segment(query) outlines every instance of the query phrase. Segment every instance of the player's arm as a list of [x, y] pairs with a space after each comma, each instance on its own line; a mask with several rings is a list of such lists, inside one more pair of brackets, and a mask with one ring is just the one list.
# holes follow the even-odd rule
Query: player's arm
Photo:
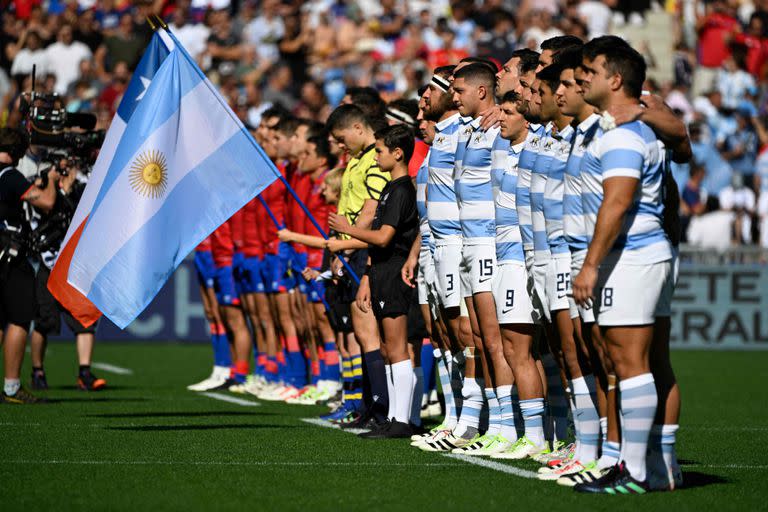
[[322, 249], [327, 247], [326, 239], [320, 237], [299, 233], [286, 229], [278, 230], [278, 238], [282, 241], [299, 243], [310, 247]]
[[375, 230], [362, 228], [357, 225], [350, 225], [346, 218], [336, 214], [329, 215], [329, 226], [338, 232], [347, 234], [354, 238], [367, 244], [384, 247], [391, 241], [395, 233], [395, 228], [390, 225], [382, 225], [381, 228]]
[[685, 125], [664, 102], [662, 98], [656, 95], [649, 94], [641, 97], [640, 104], [623, 105], [611, 108], [608, 112], [615, 118], [617, 126], [636, 120], [640, 120], [649, 125], [657, 136], [672, 153], [672, 160], [678, 163], [687, 163], [692, 157], [692, 151], [686, 127]]
[[415, 287], [416, 268], [418, 264], [418, 259], [421, 247], [421, 237], [417, 236], [414, 240], [414, 242], [411, 247], [408, 257], [401, 270], [401, 277], [404, 283], [411, 287]]

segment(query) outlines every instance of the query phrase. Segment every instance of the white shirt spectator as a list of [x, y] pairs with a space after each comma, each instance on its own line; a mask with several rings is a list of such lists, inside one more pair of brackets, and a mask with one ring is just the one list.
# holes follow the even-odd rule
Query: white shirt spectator
[[680, 110], [683, 114], [683, 121], [687, 124], [693, 121], [694, 115], [694, 109], [687, 97], [679, 90], [674, 89], [665, 97], [665, 103], [671, 108]]
[[191, 5], [192, 9], [205, 9], [209, 7], [216, 11], [224, 9], [228, 9], [231, 3], [231, 0], [192, 0]]
[[756, 89], [756, 84], [754, 78], [748, 72], [741, 70], [730, 72], [724, 69], [719, 69], [716, 81], [716, 86], [722, 96], [722, 103], [725, 108], [737, 109], [744, 99], [747, 92], [753, 93]]
[[718, 197], [721, 210], [727, 210], [742, 209], [751, 212], [755, 210], [756, 202], [754, 191], [746, 187], [735, 188], [731, 186], [726, 186], [720, 193]]
[[264, 60], [274, 62], [278, 60], [279, 54], [277, 43], [285, 35], [284, 25], [282, 19], [276, 16], [270, 20], [263, 16], [259, 16], [250, 22], [244, 29], [244, 35], [247, 41], [255, 46], [259, 57]]
[[61, 42], [57, 42], [52, 44], [46, 48], [46, 54], [48, 66], [48, 71], [54, 74], [56, 78], [55, 92], [61, 94], [65, 94], [70, 84], [76, 80], [79, 76], [80, 61], [90, 59], [92, 55], [90, 49], [84, 43], [74, 40], [71, 44], [67, 45]]
[[609, 29], [610, 23], [612, 16], [612, 11], [604, 2], [596, 0], [586, 0], [577, 6], [578, 15], [586, 22], [590, 38], [598, 37], [607, 34]]
[[728, 249], [731, 245], [731, 240], [732, 236], [731, 231], [735, 216], [734, 212], [726, 211], [716, 211], [704, 215], [692, 217], [689, 226], [687, 235], [688, 241], [691, 245], [707, 249], [713, 249], [722, 252]]
[[208, 38], [210, 34], [210, 29], [202, 23], [198, 24], [191, 24], [187, 23], [181, 27], [171, 24], [170, 27], [183, 46], [193, 58], [197, 59], [201, 53], [206, 50]]
[[521, 45], [527, 47], [530, 40], [534, 40], [536, 50], [540, 50], [540, 46], [542, 42], [553, 37], [562, 36], [563, 32], [555, 27], [551, 27], [545, 31], [538, 27], [532, 27], [525, 31], [520, 41]]
[[46, 49], [31, 50], [28, 48], [23, 48], [18, 52], [13, 61], [11, 68], [11, 76], [24, 75], [28, 75], [32, 73], [33, 64], [36, 66], [36, 77], [43, 77], [48, 71]]

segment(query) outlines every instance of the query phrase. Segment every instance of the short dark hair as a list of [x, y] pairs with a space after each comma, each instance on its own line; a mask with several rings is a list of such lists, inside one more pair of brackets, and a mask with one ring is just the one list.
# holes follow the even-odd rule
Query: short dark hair
[[298, 118], [291, 117], [280, 120], [275, 129], [280, 133], [289, 136], [293, 135], [301, 124], [301, 122]]
[[459, 69], [454, 75], [454, 79], [464, 78], [466, 80], [486, 86], [489, 90], [493, 91], [496, 83], [496, 78], [495, 74], [487, 65], [479, 63], [473, 63]]
[[508, 91], [500, 98], [500, 104], [507, 103], [517, 103], [522, 100], [522, 96], [518, 93], [514, 91]]
[[580, 45], [579, 47], [572, 47], [559, 52], [555, 57], [553, 63], [559, 66], [561, 71], [567, 69], [575, 69], [581, 66], [583, 61], [583, 49]]
[[446, 78], [450, 77], [454, 72], [456, 65], [446, 65], [444, 66], [440, 66], [434, 69], [432, 74]]
[[298, 118], [299, 126], [307, 126], [307, 130], [306, 137], [308, 139], [321, 133], [325, 131], [324, 125], [322, 123], [306, 118]]
[[495, 62], [489, 59], [478, 57], [471, 56], [460, 59], [460, 63], [478, 64], [483, 65], [487, 67], [492, 70], [494, 74], [498, 72], [498, 68]]
[[371, 126], [365, 114], [361, 108], [355, 105], [349, 104], [341, 105], [332, 112], [328, 118], [326, 125], [329, 131], [333, 131], [350, 127], [354, 123], [361, 123], [365, 126], [370, 128]]
[[291, 113], [280, 104], [275, 104], [267, 109], [263, 112], [261, 118], [263, 119], [267, 119], [271, 117], [278, 117], [280, 121], [286, 118], [291, 117]]
[[337, 157], [332, 153], [327, 132], [321, 132], [323, 133], [308, 138], [307, 143], [315, 144], [315, 151], [318, 157], [325, 158], [328, 167], [332, 168], [336, 165]]
[[[415, 126], [419, 109], [417, 100], [407, 99], [402, 98], [400, 99], [396, 99], [390, 102], [387, 106], [387, 115], [395, 119], [400, 122]], [[392, 116], [389, 109], [394, 109], [404, 113], [411, 117], [413, 123], [406, 120], [400, 119], [396, 116]]]
[[383, 117], [385, 113], [386, 104], [377, 90], [372, 87], [363, 87], [353, 86], [346, 89], [346, 94], [349, 95], [352, 104], [360, 108], [364, 113], [370, 117]]
[[377, 131], [375, 135], [377, 140], [381, 140], [390, 151], [394, 151], [397, 147], [403, 151], [404, 157], [404, 163], [407, 165], [412, 157], [415, 143], [413, 129], [401, 124], [399, 125], [392, 125]]
[[540, 81], [546, 83], [553, 93], [557, 89], [560, 83], [560, 74], [563, 68], [557, 64], [554, 63], [542, 69], [536, 76]]
[[12, 160], [12, 165], [16, 165], [18, 162], [24, 155], [28, 147], [28, 138], [20, 131], [16, 129], [8, 127], [0, 128], [0, 152], [5, 152], [9, 154]]
[[556, 36], [543, 41], [541, 44], [541, 50], [549, 50], [556, 54], [565, 49], [576, 46], [581, 46], [585, 43], [579, 38], [572, 35], [563, 35], [561, 36]]
[[602, 36], [606, 38], [612, 38], [597, 42], [593, 47], [594, 40], [584, 46], [583, 57], [592, 61], [602, 54], [605, 58], [606, 62], [605, 66], [607, 71], [612, 74], [619, 74], [622, 78], [624, 92], [636, 99], [641, 96], [643, 84], [646, 78], [646, 63], [642, 55], [626, 43], [620, 44], [610, 44], [610, 40], [619, 39], [614, 36]]
[[525, 48], [514, 51], [511, 57], [516, 57], [520, 60], [519, 67], [519, 71], [521, 74], [525, 74], [535, 70], [537, 67], [540, 54], [536, 51]]

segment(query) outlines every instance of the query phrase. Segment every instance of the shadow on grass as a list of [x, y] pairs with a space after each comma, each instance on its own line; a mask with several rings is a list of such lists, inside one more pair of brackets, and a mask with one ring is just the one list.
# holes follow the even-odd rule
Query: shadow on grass
[[165, 417], [208, 417], [231, 416], [271, 416], [275, 413], [261, 412], [229, 411], [211, 412], [213, 411], [205, 411], [203, 412], [143, 412], [129, 413], [97, 414], [88, 414], [84, 417], [97, 418], [142, 418]]
[[106, 430], [129, 431], [145, 432], [168, 431], [192, 431], [215, 430], [226, 430], [233, 429], [248, 430], [271, 429], [278, 429], [297, 428], [296, 426], [277, 424], [236, 424], [228, 425], [156, 425], [134, 426], [123, 426], [105, 427]]
[[722, 476], [703, 473], [697, 471], [683, 470], [683, 485], [680, 489], [691, 489], [719, 484], [727, 484], [732, 482], [730, 480]]

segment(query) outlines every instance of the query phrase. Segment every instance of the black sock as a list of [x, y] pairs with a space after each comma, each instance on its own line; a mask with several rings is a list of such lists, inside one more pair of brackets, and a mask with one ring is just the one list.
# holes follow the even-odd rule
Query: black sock
[[33, 374], [40, 373], [44, 374], [45, 373], [43, 368], [42, 366], [38, 367], [33, 366], [32, 371]]
[[364, 353], [361, 361], [362, 373], [362, 380], [361, 384], [362, 390], [362, 412], [372, 410], [373, 403], [371, 385], [369, 378], [369, 371], [367, 365], [367, 358]]
[[79, 374], [82, 375], [89, 374], [90, 372], [90, 365], [80, 365], [79, 368]]
[[386, 421], [389, 407], [389, 401], [386, 378], [385, 364], [379, 349], [364, 353], [364, 358], [368, 372], [368, 378], [370, 382], [372, 398], [372, 404], [371, 411], [376, 421], [381, 422]]

